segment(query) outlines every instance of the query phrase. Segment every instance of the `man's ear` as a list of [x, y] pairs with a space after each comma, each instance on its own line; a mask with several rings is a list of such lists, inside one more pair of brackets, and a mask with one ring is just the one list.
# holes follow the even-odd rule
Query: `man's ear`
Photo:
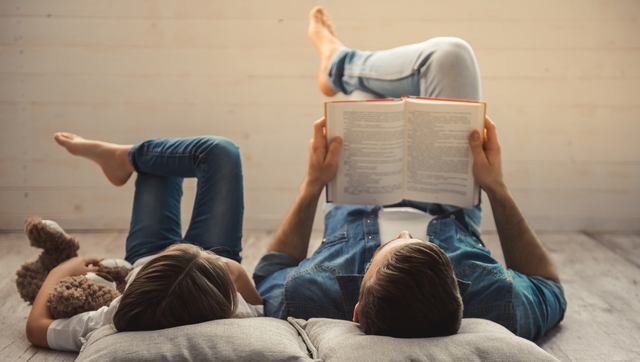
[[359, 323], [358, 309], [359, 303], [357, 303], [354, 308], [353, 321], [353, 322], [358, 323]]

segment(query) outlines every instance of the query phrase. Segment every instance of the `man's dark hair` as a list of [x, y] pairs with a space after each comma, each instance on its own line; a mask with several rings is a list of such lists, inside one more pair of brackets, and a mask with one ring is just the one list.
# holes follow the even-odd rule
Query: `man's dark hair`
[[413, 242], [401, 246], [382, 261], [372, 277], [362, 284], [359, 297], [358, 316], [360, 327], [365, 334], [407, 338], [435, 337], [455, 334], [459, 329], [462, 317], [463, 305], [454, 273], [448, 256], [435, 244], [424, 242]]

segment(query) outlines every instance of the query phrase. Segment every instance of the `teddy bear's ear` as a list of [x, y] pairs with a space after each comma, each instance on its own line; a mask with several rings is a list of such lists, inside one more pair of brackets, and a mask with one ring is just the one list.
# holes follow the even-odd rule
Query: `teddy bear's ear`
[[76, 239], [66, 234], [62, 228], [58, 224], [53, 221], [47, 220], [42, 220], [39, 218], [30, 218], [25, 225], [25, 232], [32, 246], [48, 251], [53, 250], [61, 250], [77, 252], [79, 245]]

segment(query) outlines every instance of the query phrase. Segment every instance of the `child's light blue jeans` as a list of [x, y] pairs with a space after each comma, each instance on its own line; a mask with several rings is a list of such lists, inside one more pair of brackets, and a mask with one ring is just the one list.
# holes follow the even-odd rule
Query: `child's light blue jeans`
[[[129, 151], [129, 159], [137, 174], [136, 185], [130, 229], [126, 242], [126, 260], [131, 263], [142, 257], [159, 253], [170, 245], [183, 242], [198, 245], [221, 256], [240, 261], [243, 212], [243, 183], [241, 162], [238, 147], [231, 141], [222, 137], [208, 136], [181, 139], [149, 140], [135, 146]], [[180, 205], [182, 194], [183, 178], [197, 177], [197, 190], [194, 207], [190, 223], [183, 239], [181, 228]]]

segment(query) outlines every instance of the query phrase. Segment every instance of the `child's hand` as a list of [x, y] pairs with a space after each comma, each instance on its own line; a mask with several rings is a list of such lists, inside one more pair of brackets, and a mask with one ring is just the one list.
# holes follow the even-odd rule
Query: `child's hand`
[[100, 261], [94, 258], [80, 257], [74, 257], [60, 264], [51, 271], [60, 275], [58, 276], [64, 277], [82, 275], [86, 274], [88, 272], [94, 272], [99, 269], [98, 265]]

